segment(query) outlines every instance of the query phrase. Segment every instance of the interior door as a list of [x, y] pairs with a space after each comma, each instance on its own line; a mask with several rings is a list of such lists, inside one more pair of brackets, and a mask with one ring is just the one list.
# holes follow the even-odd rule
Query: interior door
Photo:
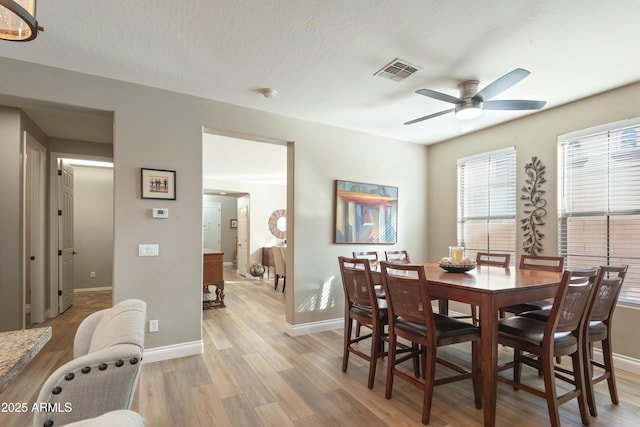
[[59, 308], [59, 312], [62, 313], [72, 305], [73, 301], [74, 280], [73, 269], [73, 260], [75, 253], [74, 249], [73, 226], [73, 167], [68, 163], [61, 159], [60, 193], [58, 209], [59, 227], [59, 278], [58, 282]]
[[250, 196], [248, 195], [238, 198], [237, 206], [238, 208], [237, 249], [237, 273], [244, 276], [248, 276], [249, 246], [249, 218]]
[[219, 202], [205, 201], [203, 205], [203, 242], [204, 248], [219, 250], [221, 249], [221, 203]]

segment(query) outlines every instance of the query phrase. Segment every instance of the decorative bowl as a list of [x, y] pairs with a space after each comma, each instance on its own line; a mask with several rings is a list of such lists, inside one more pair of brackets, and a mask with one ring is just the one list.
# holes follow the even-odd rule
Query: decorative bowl
[[441, 262], [437, 265], [448, 272], [455, 273], [463, 273], [474, 269], [476, 266], [475, 262], [471, 263], [460, 264], [456, 264]]

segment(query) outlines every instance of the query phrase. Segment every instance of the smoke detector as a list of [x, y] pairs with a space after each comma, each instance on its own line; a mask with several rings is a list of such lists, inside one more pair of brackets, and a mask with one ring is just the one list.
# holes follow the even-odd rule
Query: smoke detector
[[378, 71], [374, 74], [394, 81], [399, 82], [404, 80], [422, 68], [412, 64], [404, 60], [397, 58], [392, 61], [383, 67]]
[[265, 88], [261, 90], [261, 91], [264, 97], [270, 99], [270, 98], [274, 98], [277, 94], [277, 92], [275, 89], [269, 88]]

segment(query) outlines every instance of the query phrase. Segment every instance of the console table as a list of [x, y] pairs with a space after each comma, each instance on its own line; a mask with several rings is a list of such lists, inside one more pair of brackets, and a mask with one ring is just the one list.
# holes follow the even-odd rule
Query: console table
[[[208, 249], [204, 248], [203, 253], [203, 309], [226, 307], [224, 303], [224, 296], [223, 261], [224, 252]], [[211, 292], [209, 289], [210, 284], [216, 287], [215, 294], [215, 299], [211, 300], [208, 296]]]

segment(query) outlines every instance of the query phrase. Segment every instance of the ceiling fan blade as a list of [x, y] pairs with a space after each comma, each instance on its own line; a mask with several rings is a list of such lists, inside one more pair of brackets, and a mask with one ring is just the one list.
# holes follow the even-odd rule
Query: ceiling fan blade
[[446, 114], [453, 112], [456, 109], [450, 109], [448, 110], [440, 111], [440, 112], [421, 117], [404, 123], [405, 125], [409, 125], [412, 124], [426, 120], [440, 116]]
[[483, 103], [483, 109], [486, 110], [537, 110], [542, 108], [546, 105], [546, 101], [522, 100], [496, 100], [492, 101], [487, 101]]
[[530, 74], [530, 72], [524, 69], [518, 68], [497, 79], [481, 90], [473, 97], [481, 101], [488, 100], [508, 89], [519, 82]]
[[439, 92], [427, 89], [421, 89], [416, 91], [416, 93], [429, 97], [443, 101], [455, 104], [459, 104], [463, 102], [461, 99]]

